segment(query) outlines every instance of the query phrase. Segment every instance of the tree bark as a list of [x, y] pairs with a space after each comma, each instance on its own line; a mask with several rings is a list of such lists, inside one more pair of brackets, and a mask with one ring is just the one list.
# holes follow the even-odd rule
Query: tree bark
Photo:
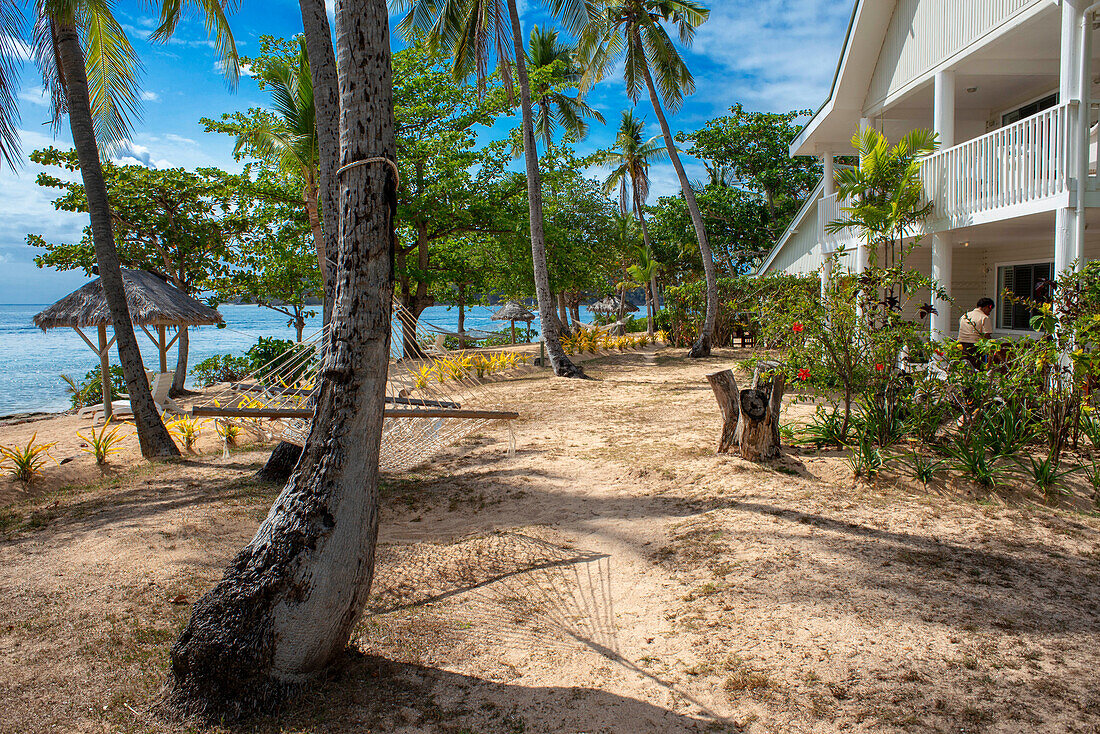
[[186, 325], [181, 324], [179, 327], [179, 335], [177, 339], [177, 362], [172, 386], [170, 390], [170, 396], [173, 397], [179, 396], [185, 392], [185, 384], [188, 366], [189, 352], [189, 331]]
[[562, 291], [557, 293], [557, 303], [558, 307], [560, 324], [564, 332], [569, 332], [571, 328], [569, 324], [569, 316], [566, 304], [564, 291]]
[[[392, 254], [396, 180], [389, 164], [373, 162], [347, 169], [340, 179], [340, 232], [332, 323], [322, 367], [312, 427], [297, 468], [253, 539], [231, 564], [222, 581], [196, 604], [190, 621], [172, 650], [167, 700], [176, 711], [206, 719], [236, 719], [270, 711], [335, 659], [346, 645], [368, 597], [373, 571], [378, 525], [378, 464], [389, 350], [393, 272]], [[341, 162], [345, 164], [376, 157], [395, 158], [388, 14], [384, 0], [336, 0], [341, 102]]]
[[555, 305], [550, 286], [546, 256], [541, 185], [535, 138], [533, 128], [531, 95], [526, 65], [527, 59], [522, 36], [522, 29], [515, 0], [507, 0], [515, 53], [517, 78], [520, 89], [522, 117], [522, 128], [529, 200], [530, 230], [534, 278], [543, 338], [555, 375], [562, 377], [583, 377], [583, 371], [569, 360], [560, 344], [560, 325], [555, 314]]
[[707, 297], [705, 317], [698, 338], [687, 355], [692, 358], [700, 358], [710, 356], [717, 313], [717, 276], [712, 254], [706, 234], [703, 220], [692, 188], [678, 154], [673, 137], [663, 111], [648, 64], [642, 64], [642, 69], [655, 113], [658, 119], [669, 155], [678, 176], [685, 202], [690, 213], [698, 242], [705, 275], [707, 290]]
[[316, 184], [308, 180], [303, 192], [303, 198], [309, 222], [322, 281], [323, 295], [327, 287], [328, 273], [325, 264], [327, 260], [325, 240], [318, 208], [318, 190]]
[[[635, 211], [642, 233], [644, 246], [652, 259], [653, 252], [649, 236], [647, 224], [644, 215], [644, 204], [638, 199], [636, 186], [634, 189], [635, 193], [634, 199], [635, 207]], [[647, 323], [647, 334], [651, 336], [654, 334], [655, 308], [651, 305], [652, 301], [649, 289], [649, 284], [642, 284], [646, 291]], [[655, 298], [655, 289], [652, 293], [652, 298]], [[651, 280], [656, 278], [652, 275]]]
[[333, 283], [334, 271], [333, 264], [339, 246], [338, 203], [336, 173], [339, 167], [339, 136], [340, 102], [336, 63], [325, 0], [299, 0], [314, 92], [315, 122], [317, 132], [319, 155], [319, 194], [325, 249], [325, 262], [322, 266], [322, 279], [325, 284], [323, 303], [323, 323], [328, 324], [331, 317], [334, 287]]
[[779, 422], [781, 411], [781, 402], [785, 387], [785, 378], [780, 374], [775, 375], [770, 382], [760, 385], [760, 368], [757, 368], [751, 388], [738, 390], [735, 377], [730, 369], [707, 375], [707, 379], [714, 393], [723, 417], [723, 426], [718, 445], [718, 453], [729, 453], [735, 450], [745, 459], [755, 461], [773, 458], [780, 454]]
[[256, 478], [262, 481], [273, 483], [285, 483], [291, 475], [302, 454], [302, 447], [286, 441], [280, 441], [273, 450], [263, 468], [256, 474]]
[[91, 112], [84, 54], [77, 29], [71, 23], [54, 21], [54, 42], [57, 49], [64, 81], [65, 98], [73, 141], [77, 153], [88, 206], [90, 225], [100, 278], [110, 312], [120, 362], [125, 378], [142, 454], [147, 459], [162, 459], [181, 455], [165, 427], [153, 401], [126, 300], [120, 265], [112, 228], [110, 204], [100, 162], [100, 155]]

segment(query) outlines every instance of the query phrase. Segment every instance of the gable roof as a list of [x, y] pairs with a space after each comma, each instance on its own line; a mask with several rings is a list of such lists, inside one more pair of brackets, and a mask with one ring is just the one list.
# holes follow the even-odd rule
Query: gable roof
[[826, 152], [841, 153], [849, 149], [855, 121], [860, 118], [867, 93], [897, 0], [856, 0], [849, 23], [842, 52], [835, 73], [829, 96], [790, 145], [790, 155], [816, 155]]
[[[759, 276], [763, 275], [769, 266], [789, 241], [791, 237], [797, 233], [811, 208], [816, 211], [817, 203], [823, 198], [824, 180], [823, 178], [808, 196], [802, 206], [775, 245], [763, 261], [757, 270], [756, 275]], [[816, 227], [816, 221], [812, 225]]]

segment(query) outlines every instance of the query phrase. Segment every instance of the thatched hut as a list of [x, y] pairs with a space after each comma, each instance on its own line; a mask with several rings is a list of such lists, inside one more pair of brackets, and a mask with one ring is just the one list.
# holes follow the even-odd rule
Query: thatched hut
[[[167, 352], [179, 338], [180, 330], [193, 325], [212, 325], [223, 323], [221, 313], [186, 294], [147, 271], [122, 269], [123, 284], [132, 323], [140, 327], [157, 347], [160, 359], [160, 373], [167, 373]], [[52, 328], [66, 327], [74, 329], [100, 358], [105, 417], [110, 417], [109, 351], [115, 339], [107, 340], [106, 329], [112, 322], [101, 280], [97, 278], [71, 293], [33, 317], [35, 325], [45, 331]], [[98, 345], [86, 336], [82, 329], [94, 327], [98, 330]], [[167, 336], [167, 328], [175, 328], [178, 333], [169, 341]]]
[[523, 321], [527, 323], [528, 337], [529, 339], [530, 322], [536, 318], [535, 314], [533, 313], [517, 301], [510, 301], [491, 316], [491, 320], [502, 321], [511, 321], [511, 343], [515, 345], [515, 321]]
[[626, 300], [624, 309], [620, 298], [609, 296], [593, 304], [588, 307], [589, 311], [599, 314], [607, 315], [619, 313], [621, 308], [629, 313], [638, 312], [638, 307]]

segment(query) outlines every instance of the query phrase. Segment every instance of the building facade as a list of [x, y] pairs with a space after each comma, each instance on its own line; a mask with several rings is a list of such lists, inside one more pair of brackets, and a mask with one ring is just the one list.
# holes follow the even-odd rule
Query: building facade
[[922, 163], [922, 182], [933, 211], [908, 262], [942, 285], [954, 302], [936, 298], [930, 329], [934, 338], [955, 336], [959, 317], [984, 295], [996, 299], [995, 335], [1027, 335], [1027, 311], [1004, 302], [1004, 290], [1030, 297], [1036, 282], [1100, 256], [1100, 186], [1097, 179], [1097, 104], [1100, 99], [1100, 63], [1093, 42], [1100, 2], [1073, 0], [857, 0], [830, 95], [790, 147], [791, 155], [814, 155], [824, 160], [825, 176], [758, 272], [820, 273], [824, 281], [833, 276], [829, 254], [843, 251], [835, 266], [855, 273], [866, 267], [868, 252], [852, 231], [826, 235], [825, 224], [838, 218], [846, 202], [838, 201], [833, 182], [833, 157], [852, 154], [852, 134], [873, 126], [893, 141], [915, 128], [931, 128], [938, 134], [940, 149]]

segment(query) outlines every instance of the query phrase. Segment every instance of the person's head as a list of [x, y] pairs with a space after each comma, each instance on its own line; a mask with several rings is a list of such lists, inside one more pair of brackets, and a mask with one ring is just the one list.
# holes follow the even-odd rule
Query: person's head
[[987, 316], [995, 309], [995, 302], [991, 299], [987, 297], [982, 297], [977, 303], [977, 308], [983, 311]]

